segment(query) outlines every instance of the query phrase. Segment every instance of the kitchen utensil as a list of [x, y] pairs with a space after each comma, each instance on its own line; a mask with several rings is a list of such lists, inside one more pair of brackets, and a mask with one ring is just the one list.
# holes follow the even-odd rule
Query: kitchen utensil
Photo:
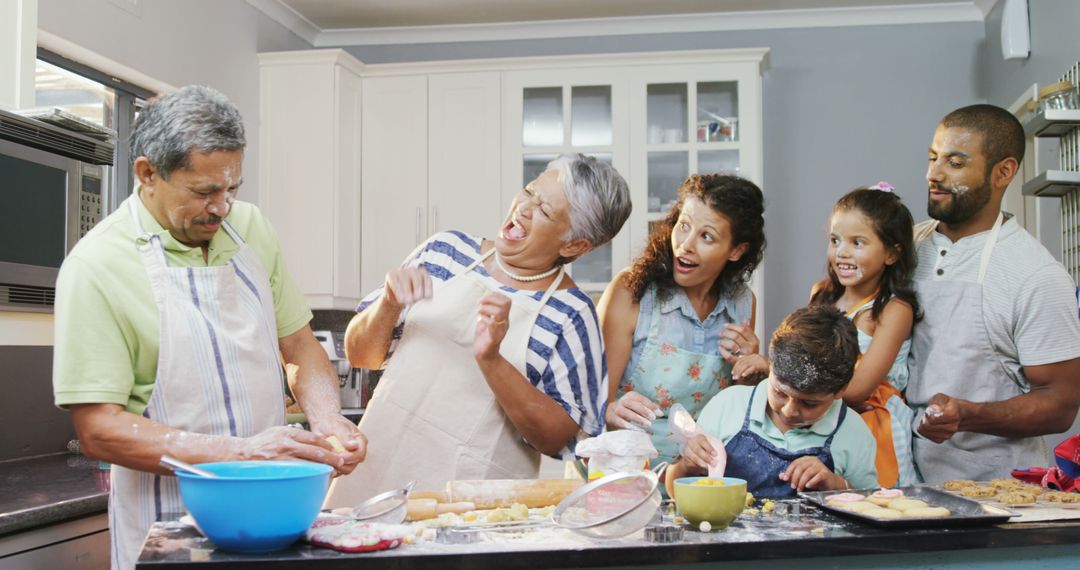
[[682, 527], [676, 524], [665, 523], [650, 525], [645, 527], [644, 534], [646, 541], [656, 543], [672, 543], [681, 541], [684, 535], [684, 531]]
[[448, 481], [445, 491], [412, 491], [410, 499], [433, 499], [440, 503], [468, 502], [473, 504], [475, 509], [490, 509], [510, 506], [518, 502], [530, 508], [538, 508], [557, 504], [573, 491], [582, 486], [583, 482], [578, 479], [534, 479], [528, 480], [506, 479], [494, 479], [490, 480], [458, 480]]
[[642, 471], [615, 473], [595, 480], [577, 489], [560, 502], [552, 514], [552, 520], [559, 526], [593, 538], [616, 538], [638, 531], [656, 517], [661, 501], [657, 474], [668, 464], [662, 463], [657, 466], [656, 471]]
[[441, 503], [432, 498], [409, 498], [407, 502], [406, 516], [405, 520], [412, 521], [425, 520], [435, 518], [441, 514], [446, 513], [462, 513], [470, 511], [477, 510], [476, 504], [467, 501], [451, 503]]
[[405, 521], [409, 495], [416, 481], [410, 481], [404, 488], [392, 490], [374, 496], [362, 502], [353, 508], [349, 517], [356, 520], [365, 520], [393, 524], [399, 524]]
[[329, 486], [332, 469], [329, 465], [299, 461], [238, 461], [200, 464], [196, 466], [218, 476], [204, 477], [177, 470], [180, 493], [184, 504], [204, 534], [219, 548], [239, 552], [268, 552], [284, 548], [305, 534], [317, 516]]
[[674, 486], [674, 498], [680, 514], [696, 527], [706, 520], [714, 528], [723, 528], [729, 525], [742, 511], [746, 504], [746, 480], [728, 477], [720, 478], [722, 485], [696, 484], [707, 477], [683, 477], [676, 480]]
[[175, 472], [186, 472], [200, 477], [213, 478], [217, 477], [217, 474], [197, 467], [180, 460], [167, 455], [162, 455], [160, 459], [160, 464]]

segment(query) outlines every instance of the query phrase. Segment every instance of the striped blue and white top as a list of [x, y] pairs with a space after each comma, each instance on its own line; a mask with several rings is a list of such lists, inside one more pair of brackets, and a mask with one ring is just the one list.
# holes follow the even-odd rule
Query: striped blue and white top
[[[526, 376], [531, 383], [559, 404], [587, 436], [597, 436], [603, 431], [608, 389], [606, 363], [597, 312], [591, 298], [577, 287], [556, 290], [540, 312], [530, 337], [526, 360]], [[423, 267], [435, 280], [444, 282], [463, 271], [480, 257], [482, 238], [455, 231], [447, 231], [432, 236], [405, 260], [403, 267]], [[500, 283], [480, 264], [474, 269], [488, 286], [511, 297], [525, 295], [540, 301], [545, 291], [518, 290]], [[391, 358], [409, 314], [406, 309], [399, 320], [386, 359]], [[378, 299], [383, 292], [382, 287], [368, 294], [357, 307], [357, 312], [361, 312]], [[567, 447], [559, 455], [564, 459], [573, 459], [573, 450]]]

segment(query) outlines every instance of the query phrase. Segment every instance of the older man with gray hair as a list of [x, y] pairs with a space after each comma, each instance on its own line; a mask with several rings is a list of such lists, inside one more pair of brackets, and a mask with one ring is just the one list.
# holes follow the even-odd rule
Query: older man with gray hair
[[[235, 200], [241, 183], [245, 135], [240, 113], [223, 95], [207, 87], [188, 86], [151, 101], [138, 117], [131, 139], [137, 183], [132, 196], [84, 237], [65, 260], [58, 279], [55, 312], [54, 388], [56, 404], [70, 410], [84, 454], [113, 464], [109, 515], [113, 547], [112, 568], [132, 568], [149, 525], [167, 515], [184, 512], [175, 478], [159, 464], [164, 454], [192, 463], [254, 459], [301, 459], [329, 464], [340, 473], [350, 473], [366, 454], [366, 441], [353, 424], [341, 416], [336, 375], [308, 324], [313, 315], [286, 271], [274, 232], [255, 206]], [[294, 390], [313, 431], [285, 427], [282, 359], [300, 366]], [[337, 451], [325, 438], [336, 435], [346, 449]]]

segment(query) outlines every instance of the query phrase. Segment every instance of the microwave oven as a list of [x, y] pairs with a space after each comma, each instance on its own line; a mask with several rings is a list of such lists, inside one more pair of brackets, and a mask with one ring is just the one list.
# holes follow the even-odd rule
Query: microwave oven
[[0, 200], [8, 209], [7, 220], [0, 227], [0, 310], [51, 312], [54, 304], [56, 279], [62, 262], [75, 243], [104, 217], [114, 148], [112, 144], [53, 125], [0, 110]]

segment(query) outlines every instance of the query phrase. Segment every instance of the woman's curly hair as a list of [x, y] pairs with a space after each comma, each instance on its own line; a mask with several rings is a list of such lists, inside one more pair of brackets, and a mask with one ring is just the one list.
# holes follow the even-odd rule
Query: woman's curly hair
[[762, 191], [753, 183], [737, 176], [722, 174], [695, 174], [688, 177], [679, 188], [677, 201], [664, 220], [651, 231], [642, 255], [635, 260], [624, 278], [624, 283], [633, 293], [635, 301], [639, 302], [650, 284], [656, 283], [661, 294], [669, 294], [677, 286], [673, 274], [674, 253], [671, 241], [671, 235], [686, 199], [697, 198], [724, 217], [730, 225], [732, 245], [747, 243], [747, 251], [739, 260], [727, 263], [710, 291], [715, 295], [732, 294], [748, 282], [752, 273], [762, 259], [765, 247], [764, 222], [764, 201]]

